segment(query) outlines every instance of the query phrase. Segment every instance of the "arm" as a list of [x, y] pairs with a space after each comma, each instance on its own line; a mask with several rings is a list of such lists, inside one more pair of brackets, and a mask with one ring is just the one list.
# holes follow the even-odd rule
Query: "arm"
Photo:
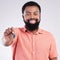
[[57, 57], [53, 57], [55, 58], [51, 58], [48, 60], [57, 60]]
[[49, 56], [49, 60], [57, 60], [58, 53], [57, 52], [56, 42], [54, 37], [53, 36], [52, 34], [50, 40], [51, 40], [50, 49]]

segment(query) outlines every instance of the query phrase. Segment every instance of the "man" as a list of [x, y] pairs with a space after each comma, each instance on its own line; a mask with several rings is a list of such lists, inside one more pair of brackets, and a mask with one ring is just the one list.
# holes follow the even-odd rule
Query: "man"
[[41, 20], [41, 8], [39, 4], [35, 2], [31, 1], [30, 1], [26, 3], [25, 3], [22, 8], [22, 14], [23, 20], [25, 24], [25, 27], [23, 28], [9, 28], [5, 30], [4, 35], [6, 42], [5, 41], [5, 46], [10, 46], [11, 45], [13, 49], [13, 60], [57, 60], [57, 55], [56, 44], [54, 38], [51, 33], [41, 29], [39, 29], [39, 24]]

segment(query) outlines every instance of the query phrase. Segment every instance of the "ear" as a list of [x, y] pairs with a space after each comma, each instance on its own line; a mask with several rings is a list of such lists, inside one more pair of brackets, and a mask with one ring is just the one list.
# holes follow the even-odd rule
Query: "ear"
[[22, 17], [24, 20], [24, 15], [22, 13]]
[[41, 22], [41, 12], [39, 15], [40, 20]]

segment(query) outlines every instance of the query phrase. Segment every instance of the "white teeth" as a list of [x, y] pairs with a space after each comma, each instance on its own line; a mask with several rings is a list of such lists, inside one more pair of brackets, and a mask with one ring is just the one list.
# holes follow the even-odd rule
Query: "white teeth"
[[37, 22], [34, 20], [30, 20], [30, 24], [31, 23], [33, 24]]

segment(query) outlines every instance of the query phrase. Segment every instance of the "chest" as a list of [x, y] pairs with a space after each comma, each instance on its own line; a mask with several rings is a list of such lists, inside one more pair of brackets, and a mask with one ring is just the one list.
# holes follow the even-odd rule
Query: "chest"
[[48, 37], [48, 36], [41, 34], [36, 35], [28, 34], [22, 34], [19, 38], [19, 44], [22, 46], [26, 47], [28, 49], [32, 49], [35, 48], [33, 49], [40, 51], [38, 50], [49, 51], [50, 45], [50, 41]]

